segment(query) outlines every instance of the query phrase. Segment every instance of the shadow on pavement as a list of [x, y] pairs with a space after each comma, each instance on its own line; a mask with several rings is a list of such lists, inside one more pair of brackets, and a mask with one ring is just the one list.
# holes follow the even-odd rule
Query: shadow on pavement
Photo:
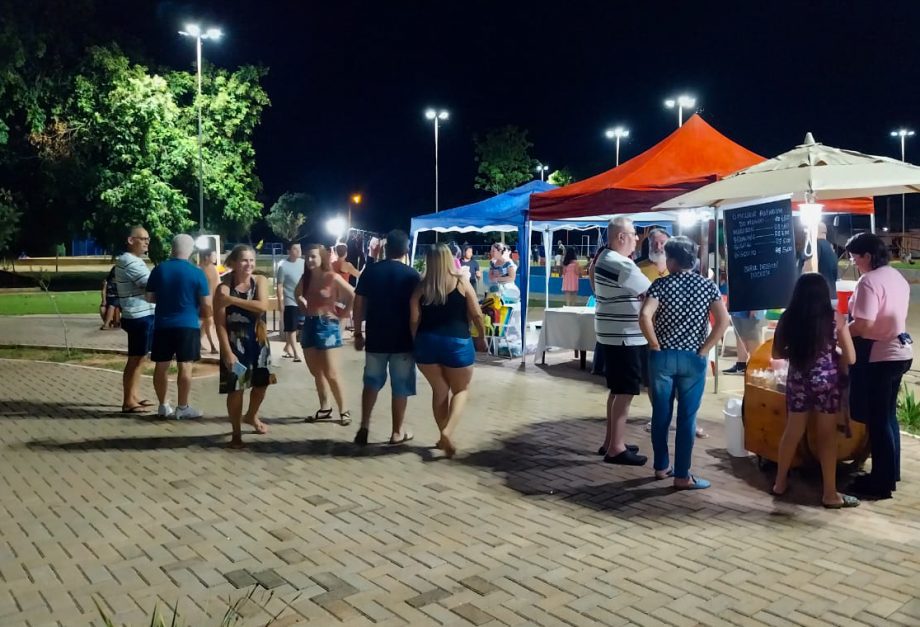
[[156, 415], [156, 406], [148, 407], [149, 411], [122, 413], [119, 404], [109, 405], [101, 405], [97, 403], [57, 402], [22, 400], [0, 402], [0, 419], [78, 419], [125, 419], [146, 422], [152, 422], [160, 420]]

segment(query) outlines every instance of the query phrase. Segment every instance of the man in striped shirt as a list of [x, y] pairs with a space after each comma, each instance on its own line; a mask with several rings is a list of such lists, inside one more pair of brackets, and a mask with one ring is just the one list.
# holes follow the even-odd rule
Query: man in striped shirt
[[122, 327], [128, 335], [128, 356], [123, 375], [123, 413], [144, 413], [152, 403], [139, 397], [140, 367], [151, 347], [155, 305], [148, 302], [145, 297], [146, 287], [150, 272], [142, 256], [148, 252], [150, 238], [148, 233], [142, 226], [134, 226], [128, 232], [126, 251], [116, 259], [115, 270], [115, 280], [122, 310]]
[[607, 385], [609, 390], [607, 405], [607, 433], [605, 442], [599, 452], [605, 455], [604, 461], [615, 464], [641, 466], [646, 463], [648, 457], [638, 454], [638, 446], [625, 444], [626, 420], [633, 397], [641, 393], [643, 363], [646, 359], [647, 342], [639, 326], [639, 315], [642, 296], [650, 286], [650, 282], [630, 257], [636, 250], [637, 234], [632, 221], [625, 217], [616, 217], [608, 223], [607, 247], [599, 250], [590, 273], [592, 287], [596, 297], [595, 329], [598, 342], [604, 352]]

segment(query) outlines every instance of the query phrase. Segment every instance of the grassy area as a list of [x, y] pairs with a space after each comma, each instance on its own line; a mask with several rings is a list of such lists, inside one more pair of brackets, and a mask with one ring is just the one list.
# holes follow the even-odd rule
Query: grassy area
[[[0, 347], [0, 358], [85, 365], [120, 372], [124, 369], [125, 361], [125, 356], [119, 354], [89, 351], [71, 350], [69, 354], [63, 349], [21, 347], [9, 348]], [[218, 365], [212, 364], [196, 363], [193, 370], [193, 376], [197, 377], [213, 375], [217, 373]], [[146, 361], [142, 373], [149, 376], [153, 375], [154, 365]], [[177, 375], [177, 369], [175, 365], [171, 364], [168, 371], [169, 376]]]
[[51, 293], [37, 292], [0, 294], [0, 315], [16, 315], [55, 314], [54, 304], [56, 303], [61, 314], [81, 314], [98, 313], [100, 301], [100, 291], [84, 291], [82, 292], [59, 292]]

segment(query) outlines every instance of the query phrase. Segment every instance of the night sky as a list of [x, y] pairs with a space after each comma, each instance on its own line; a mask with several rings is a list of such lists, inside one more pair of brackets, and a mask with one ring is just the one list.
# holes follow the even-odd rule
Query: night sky
[[[685, 92], [695, 95], [704, 118], [724, 134], [767, 158], [799, 144], [808, 130], [826, 144], [899, 157], [899, 144], [888, 132], [903, 125], [920, 130], [920, 65], [917, 61], [920, 2], [549, 2], [218, 2], [123, 3], [121, 29], [142, 40], [153, 64], [191, 69], [195, 47], [175, 33], [187, 19], [223, 27], [226, 37], [218, 44], [205, 43], [205, 59], [225, 68], [253, 62], [271, 68], [265, 86], [273, 103], [256, 134], [257, 161], [267, 206], [285, 191], [312, 193], [325, 211], [341, 208], [352, 191], [364, 193], [365, 207], [355, 224], [377, 229], [408, 228], [408, 216], [433, 211], [433, 129], [422, 113], [429, 106], [446, 107], [452, 116], [441, 130], [441, 208], [447, 208], [486, 197], [474, 188], [473, 134], [508, 122], [530, 130], [534, 156], [554, 168], [569, 167], [579, 180], [614, 166], [614, 149], [602, 131], [616, 124], [626, 124], [632, 134], [620, 150], [623, 161], [661, 140], [676, 127], [676, 112], [664, 109], [662, 99]], [[920, 161], [920, 135], [907, 148], [908, 160]]]

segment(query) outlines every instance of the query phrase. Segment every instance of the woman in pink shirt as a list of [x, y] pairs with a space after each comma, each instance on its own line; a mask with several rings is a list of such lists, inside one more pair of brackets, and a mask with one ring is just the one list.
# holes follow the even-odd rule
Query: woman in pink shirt
[[850, 323], [849, 327], [856, 348], [857, 360], [851, 371], [850, 401], [853, 418], [865, 423], [869, 433], [872, 461], [871, 473], [857, 478], [848, 490], [866, 498], [889, 499], [900, 478], [900, 435], [896, 412], [896, 405], [902, 377], [910, 368], [912, 361], [911, 339], [906, 330], [910, 291], [909, 283], [898, 271], [888, 265], [890, 254], [884, 242], [875, 234], [861, 233], [847, 241], [846, 249], [861, 275], [849, 304]]

